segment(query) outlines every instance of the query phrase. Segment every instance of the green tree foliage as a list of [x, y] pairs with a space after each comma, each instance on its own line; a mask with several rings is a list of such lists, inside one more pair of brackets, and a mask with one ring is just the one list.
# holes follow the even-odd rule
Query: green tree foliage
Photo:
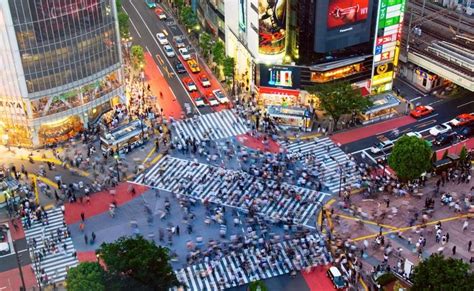
[[267, 291], [268, 289], [264, 283], [263, 281], [257, 280], [259, 281], [254, 281], [249, 284], [249, 290], [252, 291]]
[[468, 154], [467, 148], [466, 148], [464, 144], [461, 150], [459, 155], [460, 161], [465, 162], [467, 160]]
[[116, 8], [117, 12], [121, 12], [123, 8], [122, 7], [122, 1], [120, 0], [115, 0]]
[[414, 136], [406, 136], [406, 135], [398, 139], [388, 159], [388, 164], [397, 174], [399, 178], [406, 181], [419, 178], [422, 173], [429, 170], [431, 166], [432, 149], [425, 141]]
[[235, 59], [231, 57], [225, 57], [223, 65], [223, 72], [225, 77], [228, 78], [232, 78], [234, 77], [235, 67]]
[[216, 64], [220, 66], [224, 65], [224, 61], [226, 57], [225, 52], [225, 47], [223, 42], [221, 41], [216, 41], [213, 46], [212, 49], [213, 60]]
[[183, 9], [184, 4], [184, 0], [174, 0], [172, 3], [173, 7], [176, 7], [178, 11], [181, 11], [182, 7]]
[[309, 92], [317, 95], [320, 101], [320, 105], [323, 110], [333, 118], [335, 127], [342, 115], [349, 114], [354, 114], [362, 112], [369, 108], [373, 103], [367, 98], [362, 97], [359, 90], [355, 90], [349, 82], [334, 82], [332, 83], [326, 83], [308, 88]]
[[411, 289], [415, 291], [420, 290], [474, 290], [474, 274], [470, 270], [470, 265], [464, 262], [460, 259], [448, 258], [444, 258], [442, 255], [434, 254], [427, 259], [421, 262], [415, 267], [412, 280], [413, 280], [414, 284]]
[[179, 283], [169, 263], [169, 258], [168, 249], [156, 245], [140, 236], [136, 237], [122, 237], [112, 243], [103, 243], [97, 251], [107, 267], [108, 274], [113, 278], [112, 284], [121, 286], [117, 289], [126, 290], [167, 290], [178, 285]]
[[105, 282], [106, 274], [102, 267], [96, 262], [83, 262], [73, 268], [69, 269], [67, 276], [67, 289], [71, 291], [100, 291], [105, 290]]
[[212, 39], [210, 34], [205, 32], [204, 32], [200, 34], [199, 39], [199, 45], [203, 52], [203, 56], [206, 58], [208, 58], [212, 47]]
[[142, 47], [139, 45], [134, 45], [131, 47], [130, 56], [132, 65], [135, 70], [137, 70], [141, 68], [144, 64], [144, 52], [143, 47]]
[[123, 38], [125, 38], [129, 37], [130, 32], [129, 31], [129, 16], [124, 12], [122, 11], [118, 13], [118, 20], [120, 36]]
[[187, 29], [192, 29], [198, 24], [198, 20], [196, 15], [195, 13], [190, 6], [186, 6], [181, 9], [179, 14], [181, 22], [182, 22]]

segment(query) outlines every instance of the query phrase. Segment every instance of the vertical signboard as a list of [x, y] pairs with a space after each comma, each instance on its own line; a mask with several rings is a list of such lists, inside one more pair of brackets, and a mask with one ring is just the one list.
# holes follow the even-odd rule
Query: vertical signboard
[[259, 0], [258, 10], [259, 26], [259, 54], [264, 55], [277, 55], [285, 52], [286, 28], [286, 17], [287, 9], [286, 4], [287, 0]]
[[379, 0], [379, 7], [376, 32], [377, 32], [374, 44], [373, 54], [374, 54], [372, 71], [371, 86], [371, 93], [376, 94], [384, 92], [392, 89], [394, 73], [394, 69], [398, 65], [398, 61], [401, 39], [402, 29], [406, 0]]
[[239, 1], [238, 18], [239, 29], [243, 32], [246, 32], [247, 26], [247, 0], [237, 0]]

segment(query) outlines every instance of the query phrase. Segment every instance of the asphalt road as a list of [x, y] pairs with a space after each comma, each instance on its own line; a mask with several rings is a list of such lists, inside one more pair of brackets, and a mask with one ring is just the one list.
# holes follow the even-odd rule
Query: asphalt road
[[[421, 133], [425, 139], [430, 140], [435, 139], [429, 133], [429, 131], [433, 126], [447, 122], [460, 114], [474, 112], [474, 98], [466, 97], [462, 98], [443, 100], [438, 100], [431, 103], [435, 110], [433, 113], [416, 121], [416, 122], [399, 128], [399, 133], [398, 137], [406, 133], [414, 131]], [[380, 141], [387, 138], [392, 140], [396, 137], [391, 134], [391, 132], [379, 133], [374, 132], [372, 136], [349, 143], [344, 145], [343, 148], [347, 153], [352, 153], [361, 151], [369, 148]], [[434, 150], [438, 149], [435, 145]], [[446, 147], [445, 145], [440, 148]]]
[[[168, 20], [159, 20], [153, 9], [148, 9], [143, 1], [138, 1], [126, 0], [121, 2], [123, 7], [129, 16], [131, 23], [130, 30], [133, 38], [133, 42], [138, 44], [144, 47], [146, 51], [150, 52], [163, 75], [181, 106], [183, 109], [185, 103], [192, 104], [196, 113], [201, 114], [205, 114], [213, 112], [210, 107], [197, 108], [193, 99], [187, 91], [181, 81], [183, 77], [189, 76], [188, 73], [182, 74], [178, 74], [175, 70], [174, 64], [178, 57], [168, 58], [159, 44], [156, 38], [156, 34], [165, 30], [168, 34], [168, 40], [173, 47], [176, 53], [179, 53], [172, 40], [174, 36], [182, 36], [186, 38], [185, 44], [190, 48], [190, 43], [185, 35], [181, 30], [172, 17], [171, 13], [167, 12]], [[195, 49], [191, 48], [190, 53], [195, 53]]]

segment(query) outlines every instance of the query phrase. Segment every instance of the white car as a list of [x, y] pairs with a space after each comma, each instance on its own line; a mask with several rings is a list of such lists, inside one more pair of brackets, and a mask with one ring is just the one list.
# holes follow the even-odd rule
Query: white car
[[187, 49], [188, 48], [179, 48], [178, 50], [184, 60], [187, 60], [191, 59], [191, 56]]
[[445, 123], [432, 127], [429, 131], [429, 132], [432, 136], [436, 136], [440, 134], [442, 134], [448, 132], [452, 129], [451, 126], [446, 123]]
[[371, 147], [370, 150], [373, 154], [376, 154], [382, 152], [386, 152], [393, 148], [394, 144], [391, 140], [386, 140], [378, 143]]
[[159, 19], [162, 20], [166, 20], [167, 18], [166, 14], [164, 13], [159, 13], [158, 16]]
[[196, 98], [195, 101], [197, 107], [201, 107], [206, 105], [205, 100], [203, 97], [198, 97], [200, 98]]
[[173, 49], [170, 45], [164, 45], [163, 49], [164, 49], [166, 55], [170, 58], [175, 57], [175, 53]]
[[156, 37], [158, 41], [161, 45], [168, 45], [169, 43], [164, 33], [158, 33], [157, 32]]
[[418, 138], [421, 139], [423, 138], [421, 134], [418, 132], [409, 132], [405, 135], [411, 137], [413, 136]]
[[219, 102], [223, 104], [225, 103], [229, 103], [229, 100], [224, 94], [221, 90], [217, 89], [218, 90], [214, 90], [213, 93], [216, 98]]

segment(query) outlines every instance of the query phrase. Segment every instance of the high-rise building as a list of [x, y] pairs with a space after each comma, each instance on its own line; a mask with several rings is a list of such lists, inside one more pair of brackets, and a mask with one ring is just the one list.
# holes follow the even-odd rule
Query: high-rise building
[[392, 89], [392, 82], [399, 52], [401, 25], [404, 16], [405, 0], [238, 0], [226, 2], [225, 8], [226, 30], [226, 48], [227, 54], [236, 58], [236, 78], [239, 83], [238, 87], [255, 93], [262, 104], [279, 105], [289, 107], [306, 107], [317, 102], [317, 98], [304, 91], [306, 87], [337, 80], [344, 80], [361, 89], [363, 95], [383, 93]]
[[225, 40], [225, 21], [224, 10], [225, 0], [196, 0], [196, 12], [198, 19], [200, 23], [203, 28], [219, 38], [223, 41]]
[[125, 103], [122, 84], [121, 53], [115, 0], [0, 0], [0, 133], [3, 144], [37, 147], [67, 140], [96, 120], [106, 111], [116, 104]]

